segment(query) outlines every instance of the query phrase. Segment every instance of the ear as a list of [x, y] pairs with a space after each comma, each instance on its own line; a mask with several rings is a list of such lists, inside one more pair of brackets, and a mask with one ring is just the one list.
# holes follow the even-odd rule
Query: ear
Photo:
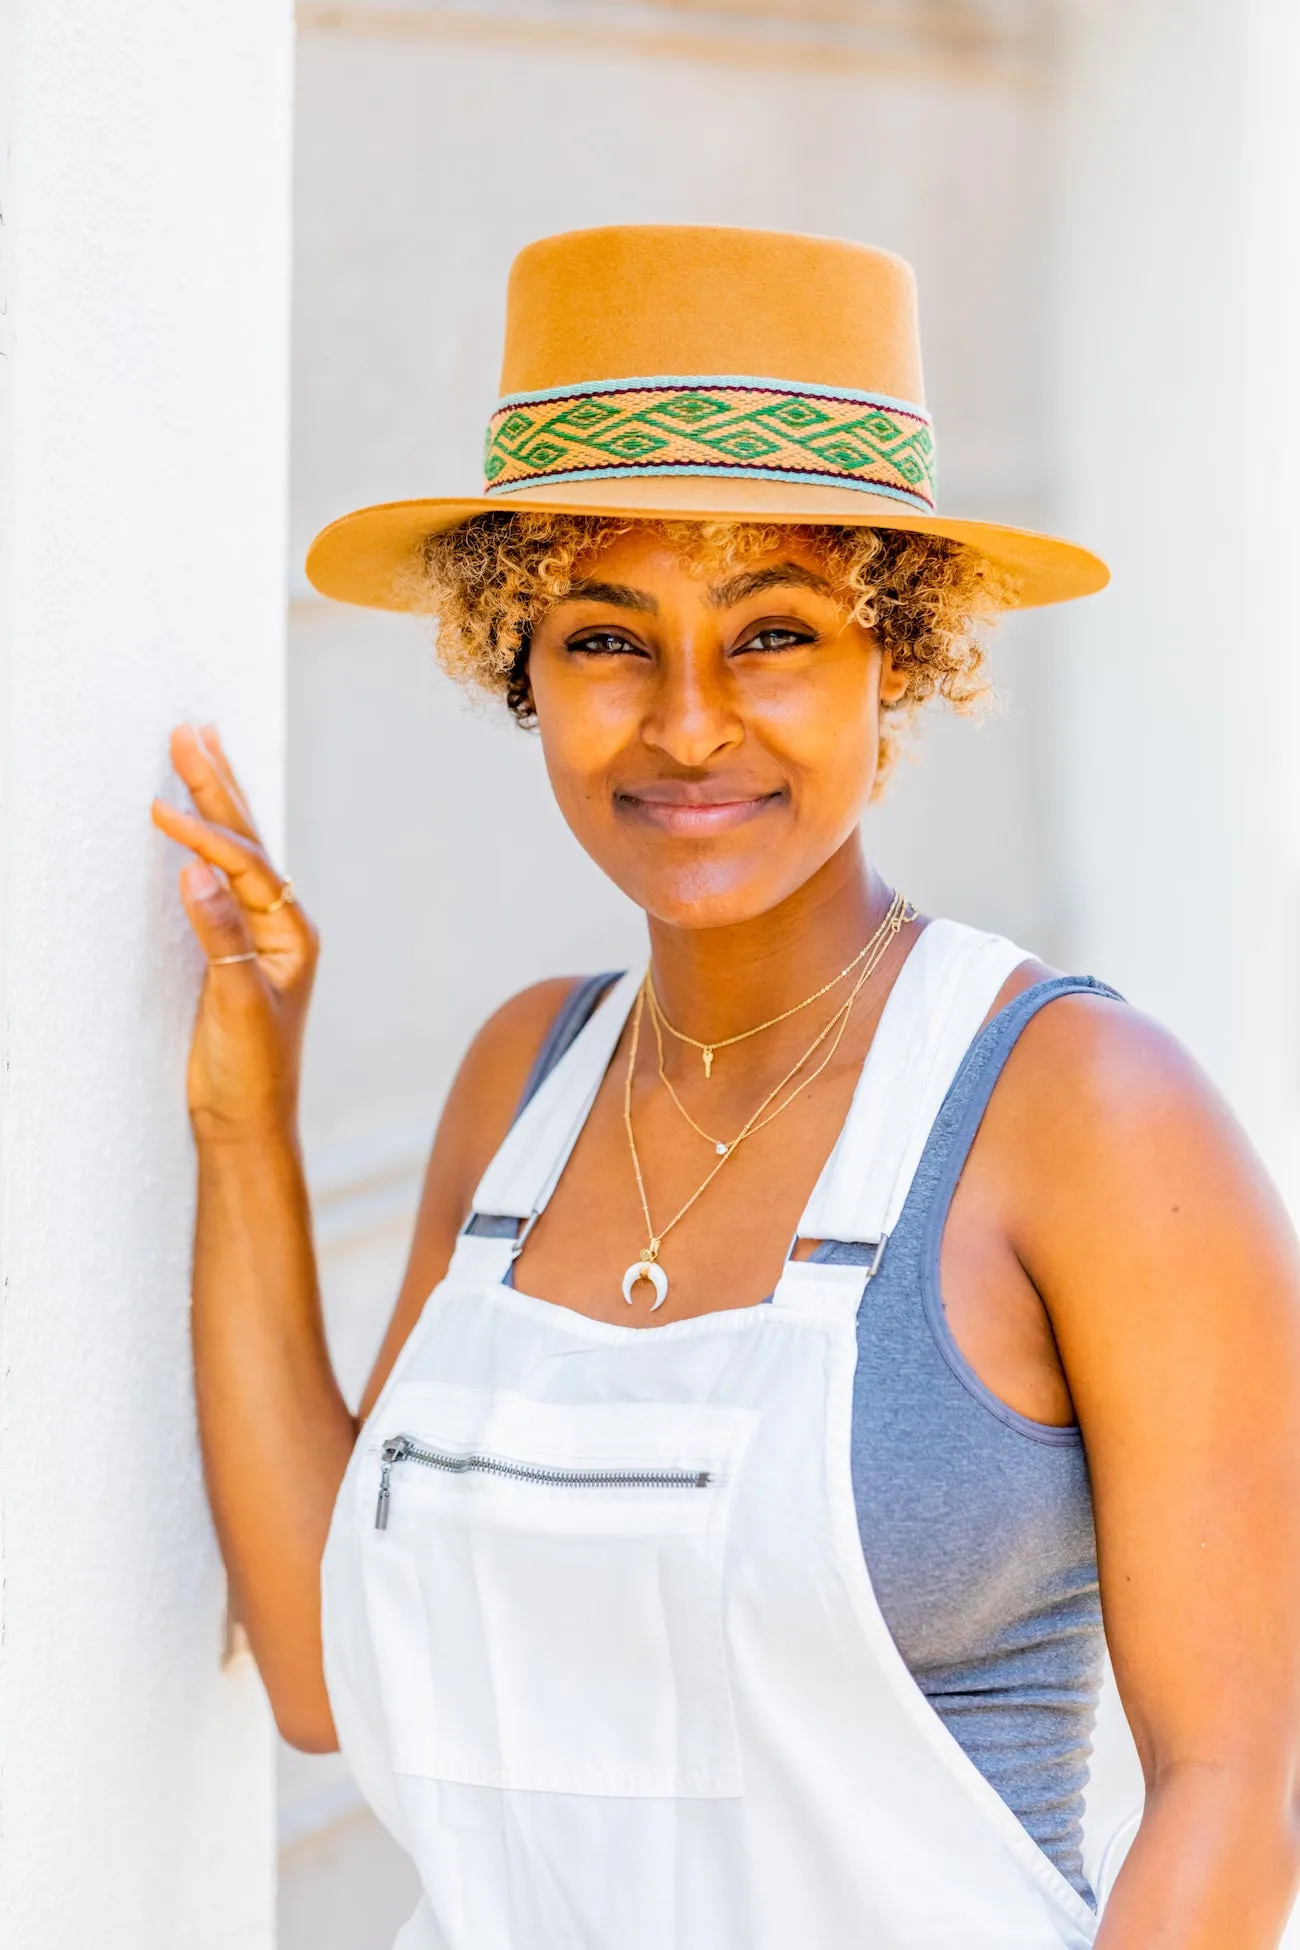
[[907, 675], [897, 670], [888, 652], [883, 652], [881, 659], [880, 688], [879, 694], [882, 703], [889, 705], [897, 703], [905, 696], [908, 686]]

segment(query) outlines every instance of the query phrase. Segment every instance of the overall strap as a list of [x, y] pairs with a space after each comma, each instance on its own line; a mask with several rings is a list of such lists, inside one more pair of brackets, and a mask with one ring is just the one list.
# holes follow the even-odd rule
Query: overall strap
[[945, 920], [935, 920], [922, 932], [896, 979], [868, 1053], [846, 1121], [797, 1229], [802, 1238], [865, 1243], [880, 1252], [902, 1209], [931, 1128], [966, 1053], [1010, 974], [1028, 956], [1010, 941]]
[[563, 1171], [601, 1085], [645, 974], [640, 966], [619, 977], [567, 1049], [563, 1061], [554, 1064], [531, 1095], [481, 1179], [474, 1196], [471, 1228], [480, 1216], [525, 1222], [512, 1244], [517, 1253], [530, 1226], [544, 1208]]

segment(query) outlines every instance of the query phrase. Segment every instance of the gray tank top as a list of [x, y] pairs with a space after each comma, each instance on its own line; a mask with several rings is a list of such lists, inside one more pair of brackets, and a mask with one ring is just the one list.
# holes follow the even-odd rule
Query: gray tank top
[[[1046, 1003], [1065, 993], [1116, 994], [1088, 977], [1042, 982], [1013, 999], [974, 1039], [933, 1126], [905, 1205], [859, 1311], [850, 1465], [860, 1532], [878, 1601], [898, 1648], [922, 1692], [970, 1758], [1065, 1877], [1091, 1903], [1081, 1857], [1083, 1803], [1103, 1661], [1103, 1641], [1089, 1476], [1079, 1429], [1035, 1423], [1004, 1404], [973, 1372], [949, 1331], [939, 1287], [940, 1245], [952, 1197], [997, 1079], [1023, 1028]], [[562, 1006], [525, 1085], [521, 1109], [572, 1043], [615, 977], [604, 975], [579, 983]], [[859, 1246], [827, 1242], [813, 1253], [819, 1260], [860, 1263], [869, 1255]]]

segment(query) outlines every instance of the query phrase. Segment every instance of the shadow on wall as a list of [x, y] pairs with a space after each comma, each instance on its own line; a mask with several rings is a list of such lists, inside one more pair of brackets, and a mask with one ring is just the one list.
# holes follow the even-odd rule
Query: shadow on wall
[[409, 1859], [367, 1810], [360, 1809], [345, 1818], [282, 1849], [280, 1856], [276, 1941], [281, 1945], [310, 1945], [312, 1950], [387, 1950], [419, 1901], [419, 1884]]

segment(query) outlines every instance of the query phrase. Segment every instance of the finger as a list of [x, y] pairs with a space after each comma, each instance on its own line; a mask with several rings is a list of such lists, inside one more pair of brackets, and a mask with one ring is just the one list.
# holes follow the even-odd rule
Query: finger
[[173, 760], [188, 767], [182, 774], [200, 811], [210, 818], [255, 840], [260, 837], [248, 800], [223, 753], [201, 730], [187, 724], [173, 738]]
[[261, 958], [261, 973], [276, 987], [288, 987], [314, 966], [318, 945], [314, 927], [298, 903], [288, 900], [273, 914], [267, 910], [286, 884], [262, 854], [248, 842], [159, 800], [154, 802], [154, 821], [165, 833], [198, 854], [205, 867], [219, 869], [223, 894], [238, 907], [248, 936]]
[[217, 725], [208, 723], [199, 727], [198, 736], [232, 800], [241, 811], [248, 830], [253, 833], [256, 829], [250, 805], [222, 743]]
[[244, 796], [194, 726], [187, 724], [176, 728], [170, 740], [170, 753], [173, 764], [202, 816], [258, 843], [259, 836]]
[[257, 959], [231, 959], [253, 955], [251, 938], [242, 910], [220, 878], [206, 863], [198, 862], [186, 867], [181, 877], [181, 892], [187, 915], [210, 969], [223, 979], [246, 983], [259, 983], [261, 979]]
[[[156, 798], [152, 807], [153, 822], [170, 837], [224, 873], [237, 900], [250, 916], [264, 915], [280, 896], [286, 882], [254, 842]], [[276, 914], [287, 914], [296, 903], [287, 903]]]

